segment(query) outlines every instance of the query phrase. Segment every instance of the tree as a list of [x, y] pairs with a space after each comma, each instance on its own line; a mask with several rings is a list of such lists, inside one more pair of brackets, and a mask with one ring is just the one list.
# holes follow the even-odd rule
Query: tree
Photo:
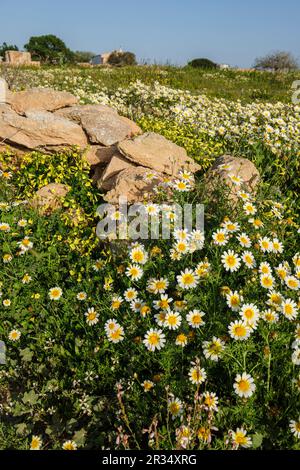
[[108, 64], [116, 66], [136, 65], [137, 63], [135, 54], [131, 52], [115, 51], [113, 51], [110, 55], [108, 59]]
[[0, 57], [5, 57], [5, 52], [8, 51], [17, 51], [19, 50], [17, 46], [15, 45], [10, 45], [5, 42], [4, 41], [1, 47], [0, 45]]
[[277, 52], [270, 53], [263, 57], [255, 59], [254, 68], [258, 69], [279, 71], [284, 70], [294, 70], [298, 68], [298, 65], [296, 60], [291, 53], [283, 51], [275, 51]]
[[27, 51], [31, 53], [33, 60], [39, 60], [44, 63], [49, 64], [62, 64], [69, 63], [74, 61], [74, 54], [65, 44], [62, 40], [54, 35], [45, 35], [41, 36], [36, 36], [30, 37], [29, 41], [24, 47]]
[[205, 58], [196, 58], [188, 63], [188, 67], [189, 66], [196, 68], [213, 69], [214, 69], [218, 67], [218, 65], [209, 59]]
[[75, 51], [74, 54], [74, 61], [80, 63], [90, 62], [91, 58], [95, 56], [96, 54], [92, 52], [86, 51]]

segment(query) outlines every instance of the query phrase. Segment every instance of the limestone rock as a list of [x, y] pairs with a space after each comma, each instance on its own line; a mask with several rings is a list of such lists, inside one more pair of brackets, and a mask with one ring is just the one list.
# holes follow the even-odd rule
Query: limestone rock
[[101, 164], [105, 164], [109, 163], [109, 162], [113, 156], [113, 155], [120, 154], [116, 146], [106, 147], [105, 147], [98, 145], [92, 145], [84, 152], [83, 157], [91, 166]]
[[63, 110], [56, 113], [80, 124], [88, 136], [91, 143], [104, 145], [105, 146], [110, 146], [115, 144], [129, 136], [135, 135], [135, 133], [140, 131], [140, 128], [134, 123], [118, 115], [116, 111], [108, 106], [100, 105], [86, 105], [84, 106], [78, 106]]
[[75, 96], [68, 92], [61, 91], [57, 91], [47, 88], [33, 88], [25, 91], [10, 93], [10, 102], [13, 109], [20, 114], [24, 114], [29, 111], [35, 110], [36, 111], [54, 111], [60, 108], [63, 108], [67, 106], [71, 106], [76, 104], [78, 100]]
[[[238, 191], [242, 189], [246, 190], [247, 192], [254, 193], [259, 182], [260, 176], [259, 172], [253, 163], [248, 159], [240, 157], [234, 157], [227, 154], [216, 159], [215, 163], [206, 173], [205, 178], [207, 189], [210, 191], [217, 189], [220, 185], [225, 184], [229, 189], [229, 198], [236, 199]], [[240, 185], [234, 182], [234, 177], [241, 178], [242, 181]]]
[[36, 209], [42, 214], [48, 214], [62, 207], [62, 202], [65, 197], [70, 189], [66, 185], [58, 183], [51, 183], [39, 189], [36, 193], [32, 201], [31, 202], [31, 206]]
[[80, 126], [66, 119], [56, 116], [51, 113], [39, 111], [31, 111], [26, 113], [26, 117], [20, 116], [13, 111], [4, 111], [0, 116], [0, 140], [5, 140], [5, 142], [13, 145], [25, 147], [29, 149], [35, 149], [52, 148], [56, 146], [68, 146], [77, 145], [83, 148], [88, 144], [86, 136]]
[[137, 164], [142, 166], [154, 169], [159, 172], [167, 173], [167, 174], [175, 176], [181, 169], [185, 168], [192, 172], [197, 172], [200, 168], [187, 154], [184, 148], [180, 147], [159, 134], [153, 133], [146, 133], [131, 140], [129, 139], [123, 141], [118, 144], [118, 147], [121, 153], [127, 158]]
[[134, 203], [140, 201], [140, 202], [148, 198], [153, 194], [153, 190], [156, 185], [163, 180], [163, 176], [158, 174], [156, 179], [149, 181], [145, 177], [149, 173], [149, 169], [141, 166], [128, 168], [118, 173], [114, 186], [104, 197], [106, 201], [112, 204], [119, 204], [119, 197], [126, 196], [129, 203]]
[[116, 176], [122, 171], [128, 168], [134, 168], [135, 165], [124, 158], [120, 154], [112, 157], [111, 161], [109, 163], [102, 174], [100, 179], [97, 183], [98, 189], [111, 190], [113, 185], [116, 180]]

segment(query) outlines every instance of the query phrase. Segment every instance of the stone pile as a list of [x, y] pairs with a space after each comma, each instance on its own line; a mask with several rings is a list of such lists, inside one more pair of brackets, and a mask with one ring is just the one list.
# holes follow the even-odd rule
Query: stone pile
[[[194, 173], [201, 168], [186, 153], [184, 149], [156, 133], [147, 133], [143, 134], [138, 125], [129, 119], [118, 114], [116, 110], [104, 105], [79, 105], [76, 97], [69, 93], [45, 88], [34, 88], [25, 91], [13, 92], [7, 91], [5, 101], [0, 104], [0, 151], [2, 146], [9, 145], [19, 151], [24, 152], [38, 150], [47, 153], [60, 152], [64, 147], [77, 146], [82, 150], [84, 157], [91, 166], [94, 181], [102, 192], [107, 192], [105, 198], [108, 202], [117, 203], [120, 195], [126, 195], [129, 202], [142, 201], [146, 193], [151, 192], [155, 184], [167, 176], [175, 178], [181, 170], [185, 169]], [[150, 171], [155, 172], [156, 178], [151, 181], [146, 176]]]

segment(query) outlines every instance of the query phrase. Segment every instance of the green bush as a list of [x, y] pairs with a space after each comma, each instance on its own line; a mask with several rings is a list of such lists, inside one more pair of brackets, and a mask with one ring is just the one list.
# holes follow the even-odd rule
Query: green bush
[[194, 59], [188, 63], [188, 66], [195, 68], [214, 69], [215, 69], [219, 66], [218, 65], [209, 59], [205, 58], [196, 58], [198, 59]]
[[136, 65], [136, 57], [134, 53], [130, 52], [113, 51], [110, 55], [108, 61], [109, 65], [119, 66], [123, 66]]

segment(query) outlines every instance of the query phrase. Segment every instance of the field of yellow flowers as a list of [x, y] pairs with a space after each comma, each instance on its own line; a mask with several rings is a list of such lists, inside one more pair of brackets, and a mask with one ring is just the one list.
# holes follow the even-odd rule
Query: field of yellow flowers
[[[175, 75], [172, 83], [167, 69], [156, 70], [153, 77], [131, 70], [132, 81], [112, 86], [106, 76], [117, 71], [97, 71], [97, 81], [91, 70], [64, 70], [54, 69], [22, 70], [13, 84], [17, 89], [27, 84], [50, 86], [71, 91], [84, 103], [105, 103], [137, 121], [146, 130], [154, 130], [185, 147], [204, 169], [195, 179], [188, 173], [180, 174], [180, 183], [158, 186], [152, 201], [144, 204], [150, 218], [160, 218], [159, 203], [172, 221], [176, 218], [172, 204], [203, 203], [205, 208], [205, 231], [172, 230], [171, 240], [151, 240], [120, 244], [117, 248], [96, 238], [96, 209], [102, 201], [98, 190], [92, 185], [88, 166], [75, 148], [53, 156], [32, 152], [21, 158], [8, 149], [0, 154], [0, 339], [6, 345], [6, 362], [0, 366], [0, 449], [31, 449], [300, 449], [300, 324], [298, 319], [300, 275], [299, 167], [300, 145], [300, 108], [279, 97], [268, 102], [246, 93], [246, 100], [198, 93], [193, 75], [191, 89], [182, 89], [188, 79]], [[263, 179], [255, 196], [245, 192], [242, 181], [233, 181], [239, 188], [237, 205], [229, 204], [224, 187], [216, 197], [208, 197], [202, 177], [215, 158], [226, 152], [250, 158], [260, 170]], [[71, 187], [62, 209], [47, 216], [40, 216], [28, 203], [36, 190], [51, 182], [61, 182]], [[273, 90], [266, 78], [259, 90]], [[243, 73], [227, 79], [243, 82]], [[226, 81], [226, 74], [214, 79]], [[245, 73], [244, 82], [252, 79]]]

